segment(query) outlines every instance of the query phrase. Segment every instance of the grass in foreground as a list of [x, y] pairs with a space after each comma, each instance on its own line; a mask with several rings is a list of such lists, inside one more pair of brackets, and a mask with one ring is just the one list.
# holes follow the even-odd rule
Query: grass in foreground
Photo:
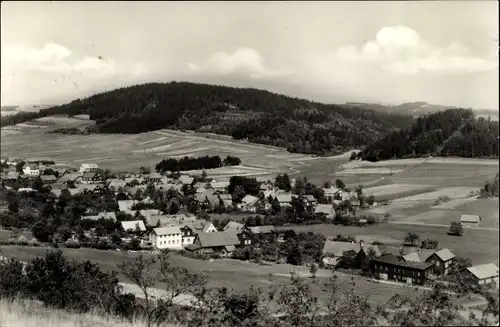
[[[79, 314], [57, 309], [47, 308], [40, 304], [18, 300], [0, 299], [0, 326], [5, 327], [77, 327], [144, 327], [148, 325], [144, 320], [137, 319], [131, 322], [112, 316], [105, 317], [94, 313]], [[160, 326], [165, 327], [180, 327], [180, 325], [165, 324]]]

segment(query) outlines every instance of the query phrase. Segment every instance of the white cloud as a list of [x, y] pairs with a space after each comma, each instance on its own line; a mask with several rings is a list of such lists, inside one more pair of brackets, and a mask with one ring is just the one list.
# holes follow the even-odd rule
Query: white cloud
[[498, 60], [494, 60], [472, 56], [466, 47], [461, 44], [455, 42], [446, 47], [439, 47], [426, 43], [418, 33], [410, 28], [403, 26], [392, 26], [380, 29], [376, 35], [375, 40], [367, 42], [360, 48], [353, 45], [348, 45], [337, 50], [337, 57], [345, 61], [351, 61], [372, 63], [380, 65], [380, 67], [395, 74], [416, 74], [422, 71], [454, 73], [467, 73], [490, 70], [498, 68]]
[[278, 70], [265, 67], [264, 59], [258, 51], [254, 49], [246, 47], [239, 47], [232, 53], [222, 52], [218, 52], [210, 56], [206, 61], [201, 64], [189, 63], [188, 66], [189, 70], [194, 71], [205, 72], [218, 75], [226, 75], [236, 73], [247, 75], [252, 78], [274, 77], [285, 76], [294, 74], [294, 71], [288, 70]]
[[33, 71], [62, 74], [90, 72], [96, 78], [106, 77], [117, 74], [129, 74], [133, 75], [147, 73], [147, 66], [143, 63], [119, 63], [112, 59], [104, 58], [98, 56], [81, 58], [75, 61], [72, 51], [64, 46], [53, 43], [50, 43], [39, 49], [20, 44], [10, 44], [2, 47], [2, 70], [19, 73]]

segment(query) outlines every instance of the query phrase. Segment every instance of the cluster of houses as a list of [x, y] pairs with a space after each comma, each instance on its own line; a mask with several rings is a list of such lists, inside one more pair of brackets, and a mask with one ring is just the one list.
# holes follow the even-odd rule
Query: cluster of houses
[[[338, 265], [342, 259], [345, 252], [352, 251], [356, 254], [354, 261], [354, 268], [367, 268], [376, 276], [382, 280], [390, 280], [412, 284], [424, 284], [426, 280], [434, 280], [437, 276], [449, 274], [456, 261], [456, 256], [452, 251], [446, 248], [433, 250], [410, 247], [396, 247], [388, 245], [377, 245], [369, 244], [365, 245], [363, 241], [357, 242], [348, 242], [326, 241], [323, 250], [323, 262], [326, 267], [334, 267]], [[492, 263], [473, 266], [466, 268], [466, 271], [478, 285], [491, 284], [498, 287], [499, 279], [499, 271], [498, 266]], [[368, 263], [366, 259], [368, 256], [370, 259]]]

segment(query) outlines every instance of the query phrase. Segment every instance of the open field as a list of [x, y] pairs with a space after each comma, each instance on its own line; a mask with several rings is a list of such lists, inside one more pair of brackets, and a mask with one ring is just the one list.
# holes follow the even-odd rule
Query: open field
[[363, 194], [368, 195], [366, 196], [372, 195], [379, 199], [388, 199], [399, 198], [403, 196], [408, 196], [412, 194], [419, 194], [423, 192], [428, 191], [436, 188], [429, 185], [407, 184], [390, 184], [388, 185], [376, 186], [363, 189]]
[[[13, 236], [14, 234], [9, 230], [0, 230], [0, 241], [9, 241], [9, 238]], [[32, 233], [27, 231], [24, 231], [19, 234], [23, 236], [29, 241], [33, 238]], [[0, 251], [1, 253], [1, 249]]]
[[480, 215], [482, 219], [478, 227], [485, 228], [499, 228], [499, 202], [498, 198], [490, 199], [477, 199], [473, 198], [470, 200], [455, 204], [452, 208], [445, 208], [438, 206], [433, 207], [432, 210], [416, 215], [415, 215], [403, 220], [407, 222], [412, 222], [449, 225], [454, 221], [459, 221], [462, 214], [475, 214]]

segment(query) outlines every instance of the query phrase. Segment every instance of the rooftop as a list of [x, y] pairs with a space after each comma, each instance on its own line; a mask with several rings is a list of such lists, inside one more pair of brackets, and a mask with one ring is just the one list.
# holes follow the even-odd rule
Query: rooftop
[[486, 264], [478, 265], [466, 268], [471, 273], [477, 278], [481, 280], [481, 279], [485, 279], [493, 277], [498, 277], [499, 275], [499, 270], [498, 266], [493, 263], [488, 263]]

